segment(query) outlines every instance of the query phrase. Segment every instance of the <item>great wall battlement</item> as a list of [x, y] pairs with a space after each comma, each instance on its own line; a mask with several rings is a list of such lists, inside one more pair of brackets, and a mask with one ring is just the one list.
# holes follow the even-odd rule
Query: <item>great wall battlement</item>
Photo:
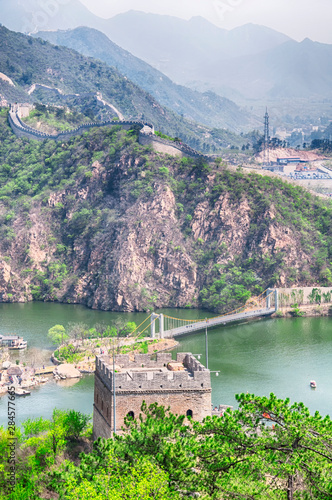
[[93, 423], [94, 427], [94, 437], [111, 437], [114, 426], [114, 392], [113, 387], [115, 387], [116, 408], [116, 428], [118, 432], [124, 424], [125, 417], [129, 415], [135, 418], [140, 414], [142, 402], [145, 401], [147, 405], [157, 402], [161, 405], [168, 407], [174, 413], [189, 416], [200, 421], [211, 414], [211, 388], [210, 371], [203, 366], [191, 353], [178, 353], [176, 362], [172, 362], [172, 355], [168, 353], [159, 353], [154, 360], [149, 354], [136, 355], [134, 361], [127, 355], [115, 355], [115, 374], [113, 370], [113, 362], [109, 356], [98, 356], [96, 362]]
[[[184, 389], [193, 390], [210, 387], [210, 372], [191, 355], [178, 356], [177, 361], [182, 362], [185, 369], [184, 371], [171, 371], [167, 369], [168, 363], [172, 361], [171, 354], [159, 354], [156, 361], [151, 361], [150, 355], [135, 355], [135, 361], [130, 361], [129, 356], [116, 356], [116, 364], [120, 371], [116, 375], [116, 390], [123, 391], [131, 391], [134, 389], [138, 391], [155, 391], [161, 388], [174, 390], [183, 388]], [[113, 387], [113, 369], [111, 361], [99, 358], [96, 365], [100, 377], [108, 386]]]
[[61, 141], [68, 140], [75, 136], [79, 135], [88, 130], [96, 127], [115, 126], [119, 125], [124, 128], [130, 128], [134, 126], [138, 126], [142, 129], [145, 129], [145, 133], [153, 133], [154, 129], [152, 124], [136, 121], [127, 120], [117, 121], [113, 120], [98, 122], [91, 122], [80, 126], [72, 130], [52, 135], [41, 132], [25, 124], [18, 115], [18, 108], [12, 106], [9, 112], [9, 123], [15, 135], [19, 137], [25, 137], [34, 140], [50, 140]]
[[92, 128], [110, 126], [120, 126], [127, 129], [136, 126], [140, 128], [139, 141], [140, 145], [150, 146], [157, 152], [181, 157], [186, 156], [194, 158], [201, 158], [207, 161], [213, 161], [213, 157], [205, 155], [195, 150], [186, 144], [169, 140], [156, 136], [153, 124], [144, 122], [139, 120], [113, 120], [98, 122], [91, 122], [80, 126], [72, 130], [55, 134], [47, 134], [39, 131], [27, 125], [21, 120], [20, 113], [20, 107], [25, 105], [16, 104], [11, 106], [8, 117], [9, 124], [14, 134], [20, 138], [26, 138], [30, 140], [37, 140], [41, 141], [45, 140], [66, 141]]

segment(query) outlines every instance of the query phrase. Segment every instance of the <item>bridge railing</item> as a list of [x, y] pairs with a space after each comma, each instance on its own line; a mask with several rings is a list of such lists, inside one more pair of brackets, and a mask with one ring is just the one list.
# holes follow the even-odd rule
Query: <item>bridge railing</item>
[[163, 333], [165, 337], [171, 337], [188, 334], [207, 328], [221, 325], [225, 325], [230, 322], [235, 321], [241, 321], [241, 320], [264, 316], [272, 314], [275, 311], [272, 309], [263, 308], [265, 309], [259, 309], [252, 311], [247, 311], [217, 318], [212, 318], [205, 320], [198, 321], [194, 323], [166, 330]]
[[[278, 305], [277, 294], [277, 290], [267, 289], [258, 296], [250, 299], [246, 304], [227, 313], [222, 315], [210, 318], [192, 320], [188, 319], [182, 319], [173, 317], [166, 315], [160, 315], [159, 317], [163, 324], [160, 329], [165, 336], [169, 336], [170, 332], [171, 336], [183, 333], [196, 331], [203, 328], [229, 323], [229, 322], [254, 317], [271, 314], [276, 311]], [[153, 314], [154, 318], [158, 315]], [[152, 331], [155, 332], [155, 326]]]

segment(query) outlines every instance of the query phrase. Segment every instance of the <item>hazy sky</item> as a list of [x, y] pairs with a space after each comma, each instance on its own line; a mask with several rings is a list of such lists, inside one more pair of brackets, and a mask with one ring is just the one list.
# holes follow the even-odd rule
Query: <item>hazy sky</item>
[[166, 14], [187, 19], [199, 15], [204, 17], [221, 27], [228, 29], [251, 22], [268, 26], [284, 33], [300, 41], [306, 37], [325, 43], [332, 43], [332, 32], [331, 28], [332, 16], [332, 0], [162, 0], [80, 0], [85, 5], [95, 14], [106, 18], [131, 9], [162, 14]]

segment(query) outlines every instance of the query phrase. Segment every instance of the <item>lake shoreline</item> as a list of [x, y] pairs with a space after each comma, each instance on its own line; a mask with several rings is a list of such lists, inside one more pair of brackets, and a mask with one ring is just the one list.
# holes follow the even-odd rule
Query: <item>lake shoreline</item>
[[273, 318], [283, 317], [287, 318], [302, 317], [325, 317], [332, 316], [332, 304], [312, 304], [310, 305], [298, 305], [297, 309], [300, 311], [298, 313], [292, 308], [288, 306], [278, 308], [278, 311], [271, 316]]

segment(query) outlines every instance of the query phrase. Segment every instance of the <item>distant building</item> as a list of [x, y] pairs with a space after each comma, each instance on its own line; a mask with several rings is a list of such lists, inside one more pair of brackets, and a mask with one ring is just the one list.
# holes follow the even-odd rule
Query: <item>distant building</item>
[[306, 160], [303, 160], [299, 157], [288, 157], [284, 158], [277, 158], [277, 163], [280, 165], [286, 165], [290, 163], [306, 163]]
[[[211, 390], [210, 371], [203, 366], [191, 353], [178, 353], [176, 362], [172, 361], [171, 353], [159, 353], [154, 361], [149, 354], [136, 355], [134, 361], [130, 359], [129, 355], [115, 355], [115, 370], [116, 430], [120, 431], [124, 424], [124, 419], [127, 415], [136, 418], [140, 413], [143, 400], [148, 405], [156, 402], [166, 407], [170, 407], [171, 412], [181, 415], [191, 416], [195, 420], [201, 421], [207, 416], [211, 416]], [[93, 428], [94, 439], [101, 437], [108, 438], [112, 436], [114, 427], [113, 384], [113, 360], [109, 357], [104, 355], [96, 358], [95, 386], [94, 391]]]
[[289, 157], [287, 158], [277, 158], [277, 163], [280, 164], [286, 164], [286, 165], [290, 163], [297, 163], [301, 162], [301, 158], [299, 157]]
[[295, 172], [303, 172], [301, 171], [308, 172], [317, 172], [317, 167], [314, 167], [310, 168], [310, 165], [306, 165], [302, 163], [299, 163], [296, 167]]

